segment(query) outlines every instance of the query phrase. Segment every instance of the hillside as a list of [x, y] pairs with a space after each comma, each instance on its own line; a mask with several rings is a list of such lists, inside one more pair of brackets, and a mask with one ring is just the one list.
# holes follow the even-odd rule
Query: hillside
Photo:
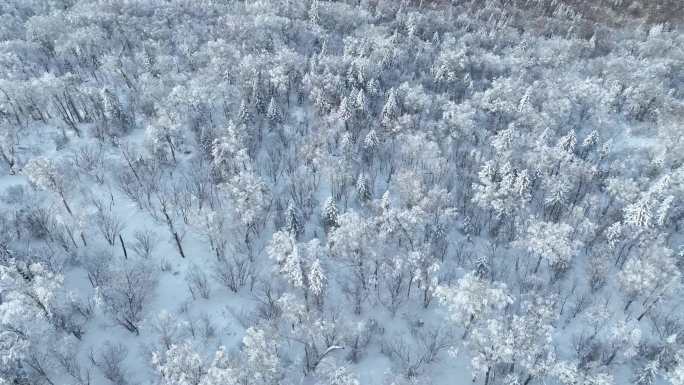
[[343, 0], [3, 0], [0, 9], [0, 385], [411, 385], [684, 385], [684, 37], [681, 32], [684, 10], [677, 1], [491, 0], [445, 1]]

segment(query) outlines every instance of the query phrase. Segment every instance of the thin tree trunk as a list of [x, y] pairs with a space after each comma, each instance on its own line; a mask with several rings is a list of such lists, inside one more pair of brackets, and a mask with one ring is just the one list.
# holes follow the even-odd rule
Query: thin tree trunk
[[171, 152], [174, 163], [178, 162], [176, 160], [176, 158], [175, 151], [173, 143], [170, 137], [167, 134], [166, 139], [168, 144]]
[[535, 274], [537, 273], [539, 268], [542, 261], [542, 256], [539, 257], [534, 270], [533, 273]]
[[65, 208], [70, 215], [73, 216], [73, 213], [68, 204], [65, 197], [63, 192], [61, 191], [60, 190], [59, 194]]
[[128, 259], [127, 249], [126, 249], [124, 241], [121, 234], [120, 233], [118, 237], [123, 251], [125, 259]]
[[162, 203], [162, 212], [164, 216], [170, 231], [174, 238], [178, 251], [182, 258], [185, 258], [185, 254], [182, 246], [180, 238], [170, 217], [168, 214], [165, 204], [166, 203]]
[[174, 232], [173, 235], [179, 252], [182, 258], [184, 258], [186, 257], [183, 250], [181, 243], [180, 238], [177, 232]]

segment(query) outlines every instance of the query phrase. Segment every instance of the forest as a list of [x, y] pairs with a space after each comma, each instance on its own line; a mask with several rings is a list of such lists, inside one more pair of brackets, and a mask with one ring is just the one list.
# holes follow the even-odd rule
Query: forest
[[684, 385], [684, 5], [673, 0], [0, 0], [0, 385]]

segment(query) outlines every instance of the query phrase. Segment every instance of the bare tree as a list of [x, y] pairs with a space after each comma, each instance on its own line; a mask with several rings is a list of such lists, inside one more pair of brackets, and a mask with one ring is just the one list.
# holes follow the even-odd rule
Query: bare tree
[[89, 356], [90, 362], [101, 371], [102, 375], [116, 385], [126, 385], [129, 383], [126, 379], [128, 375], [123, 367], [123, 362], [126, 358], [128, 354], [128, 349], [123, 345], [119, 343], [115, 344], [107, 340], [97, 356], [92, 350]]
[[57, 362], [64, 372], [70, 376], [76, 385], [90, 385], [92, 379], [91, 366], [86, 367], [84, 368], [79, 361], [76, 352], [72, 349], [54, 349], [53, 354]]
[[413, 378], [419, 376], [426, 370], [428, 365], [437, 362], [440, 353], [451, 347], [451, 340], [450, 336], [445, 329], [437, 327], [425, 330], [415, 330], [413, 333], [415, 338], [413, 342], [409, 342], [405, 336], [392, 337], [385, 340], [382, 345], [382, 351], [390, 357], [399, 367], [407, 378]]
[[214, 271], [213, 276], [219, 283], [233, 292], [237, 293], [239, 289], [243, 287], [252, 280], [254, 275], [253, 267], [248, 257], [237, 254], [232, 255], [220, 258], [214, 263]]
[[117, 323], [136, 335], [139, 335], [139, 324], [142, 319], [144, 307], [150, 299], [153, 291], [156, 285], [156, 277], [153, 271], [144, 264], [140, 263], [132, 266], [125, 265], [114, 271], [110, 278], [101, 291], [102, 298], [107, 311]]
[[97, 146], [86, 145], [81, 147], [75, 152], [73, 163], [79, 168], [82, 173], [95, 179], [95, 180], [99, 185], [104, 183], [105, 174], [103, 152], [103, 147], [101, 144]]
[[188, 287], [193, 299], [197, 300], [199, 298], [210, 299], [211, 290], [207, 275], [199, 266], [193, 265], [185, 277]]
[[158, 238], [157, 234], [149, 230], [136, 230], [134, 234], [134, 241], [132, 249], [138, 256], [144, 259], [150, 258], [158, 242]]
[[102, 235], [110, 246], [114, 246], [114, 245], [122, 230], [124, 229], [125, 225], [122, 219], [113, 212], [114, 200], [112, 196], [108, 204], [100, 200], [94, 199], [93, 203], [96, 208], [95, 218], [95, 222]]
[[83, 262], [83, 266], [87, 273], [88, 280], [93, 288], [105, 287], [111, 278], [111, 262], [113, 257], [110, 251], [106, 250], [95, 251]]

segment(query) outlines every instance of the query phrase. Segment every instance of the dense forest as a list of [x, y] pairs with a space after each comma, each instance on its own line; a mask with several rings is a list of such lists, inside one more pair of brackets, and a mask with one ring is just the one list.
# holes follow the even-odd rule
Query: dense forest
[[680, 1], [630, 0], [0, 0], [0, 385], [412, 385], [684, 385], [684, 9]]

